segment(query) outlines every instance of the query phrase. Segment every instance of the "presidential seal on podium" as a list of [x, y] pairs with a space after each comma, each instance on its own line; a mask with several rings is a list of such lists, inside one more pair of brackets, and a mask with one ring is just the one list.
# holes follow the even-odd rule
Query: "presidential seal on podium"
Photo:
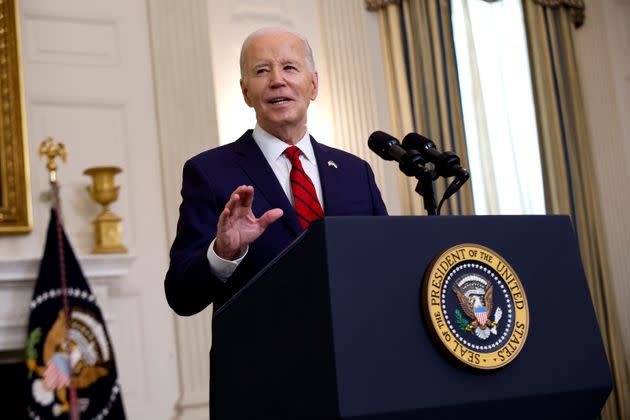
[[483, 369], [496, 369], [511, 363], [522, 349], [527, 337], [529, 326], [529, 310], [524, 289], [516, 273], [505, 259], [491, 249], [475, 244], [461, 244], [447, 250], [433, 260], [426, 273], [422, 288], [421, 306], [423, 307], [429, 330], [444, 349], [459, 361], [474, 368]]

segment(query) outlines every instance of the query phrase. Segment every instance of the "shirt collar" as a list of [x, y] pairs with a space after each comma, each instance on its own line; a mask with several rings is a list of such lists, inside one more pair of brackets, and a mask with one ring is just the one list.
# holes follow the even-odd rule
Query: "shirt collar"
[[[281, 157], [285, 150], [289, 145], [281, 140], [270, 134], [256, 124], [252, 134], [254, 140], [263, 153], [263, 154], [268, 162], [274, 162]], [[312, 144], [310, 140], [310, 136], [307, 130], [302, 138], [297, 142], [296, 146], [300, 149], [303, 154], [311, 163], [316, 164], [315, 156]]]

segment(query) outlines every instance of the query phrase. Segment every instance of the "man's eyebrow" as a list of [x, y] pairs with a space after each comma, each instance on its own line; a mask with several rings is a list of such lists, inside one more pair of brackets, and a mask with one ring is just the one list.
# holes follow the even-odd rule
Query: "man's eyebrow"
[[291, 59], [281, 60], [282, 65], [288, 65], [299, 66], [300, 63], [299, 60]]
[[[277, 60], [282, 66], [289, 65], [296, 66], [294, 67], [299, 67], [300, 65], [300, 60], [297, 60], [293, 58], [284, 58], [286, 59], [281, 59]], [[256, 70], [267, 67], [271, 66], [272, 64], [270, 61], [266, 60], [262, 60], [255, 63], [251, 66], [251, 69]]]

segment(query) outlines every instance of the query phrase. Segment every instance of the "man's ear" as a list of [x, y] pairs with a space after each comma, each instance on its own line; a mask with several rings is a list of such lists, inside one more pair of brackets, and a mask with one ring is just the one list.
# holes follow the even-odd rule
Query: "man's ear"
[[246, 83], [242, 77], [240, 80], [240, 85], [243, 97], [245, 102], [249, 107], [253, 107], [251, 100], [248, 95], [248, 88]]
[[312, 82], [311, 80], [312, 86], [312, 91], [311, 98], [310, 98], [312, 101], [315, 100], [318, 94], [318, 74], [317, 72], [313, 72], [312, 75]]

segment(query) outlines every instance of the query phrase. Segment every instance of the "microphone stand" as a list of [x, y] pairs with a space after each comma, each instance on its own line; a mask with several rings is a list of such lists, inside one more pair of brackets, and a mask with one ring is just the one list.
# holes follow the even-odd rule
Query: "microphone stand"
[[425, 168], [425, 171], [424, 171], [416, 177], [418, 180], [415, 190], [419, 195], [423, 197], [423, 201], [424, 207], [427, 212], [427, 215], [432, 216], [437, 215], [437, 208], [434, 189], [433, 181], [433, 177], [431, 171]]
[[428, 215], [437, 215], [437, 206], [435, 197], [433, 181], [436, 177], [435, 171], [429, 169], [424, 166], [425, 162], [417, 150], [410, 150], [399, 162], [399, 167], [403, 173], [409, 176], [414, 176], [418, 181], [415, 191], [423, 197], [423, 203]]

